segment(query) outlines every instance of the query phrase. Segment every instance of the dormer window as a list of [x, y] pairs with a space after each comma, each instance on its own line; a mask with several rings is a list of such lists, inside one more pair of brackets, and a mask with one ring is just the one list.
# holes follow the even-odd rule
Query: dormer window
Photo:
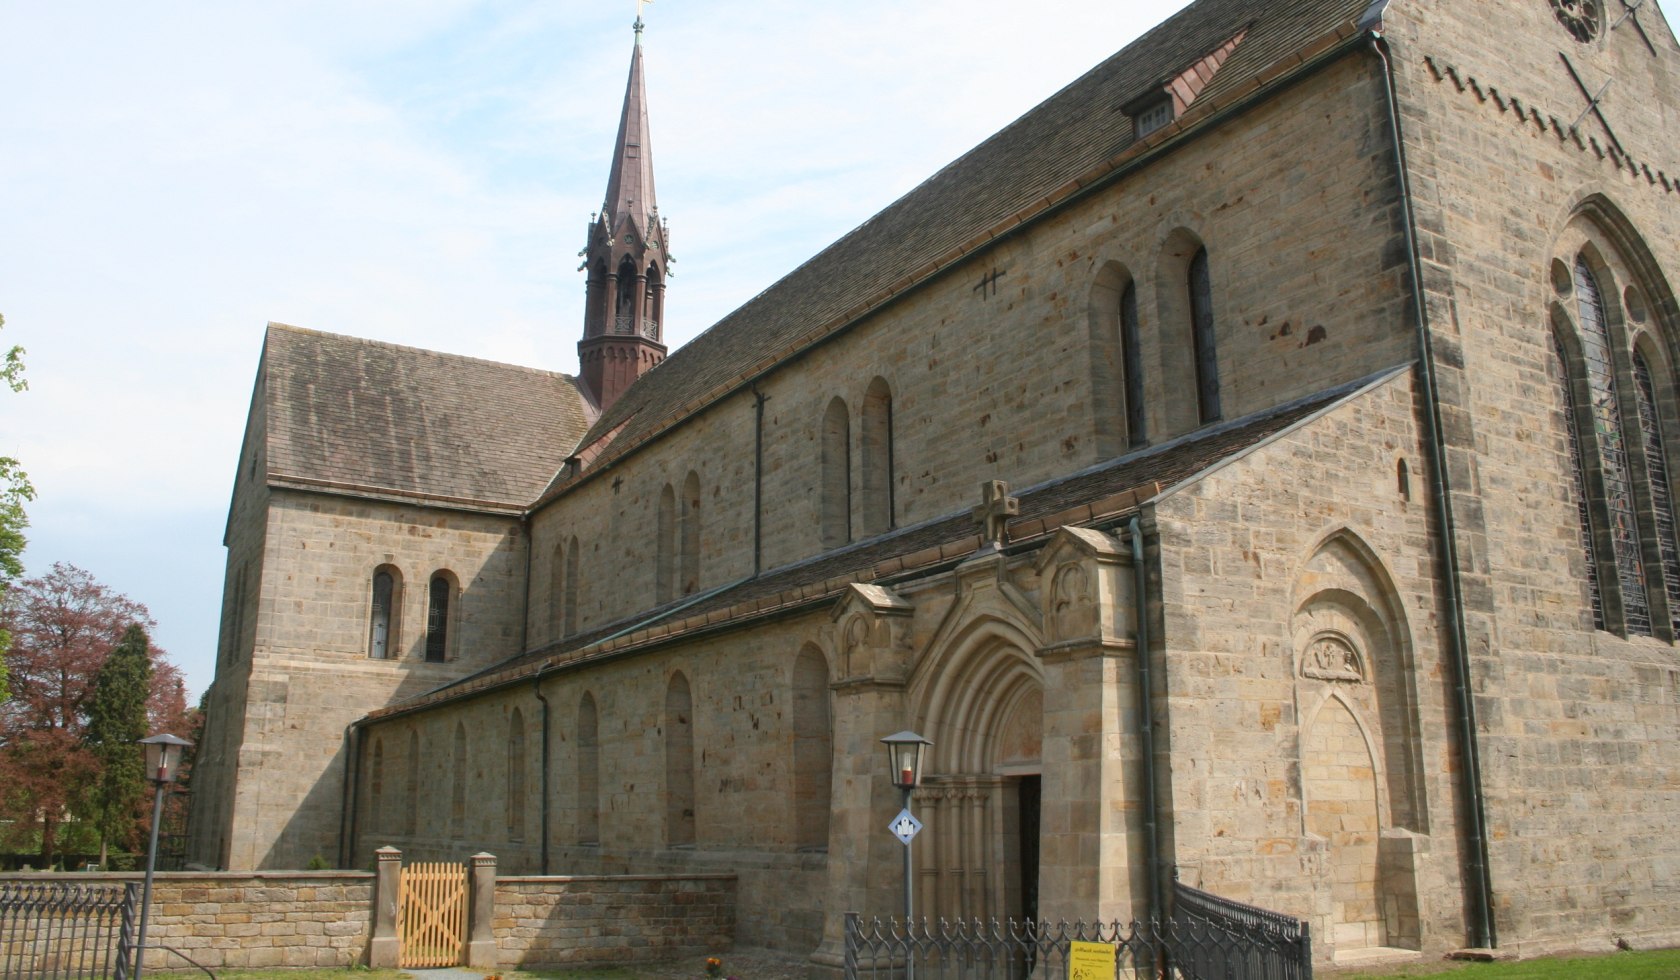
[[1174, 107], [1171, 98], [1160, 98], [1141, 107], [1133, 113], [1135, 138], [1141, 139], [1171, 123], [1174, 118]]

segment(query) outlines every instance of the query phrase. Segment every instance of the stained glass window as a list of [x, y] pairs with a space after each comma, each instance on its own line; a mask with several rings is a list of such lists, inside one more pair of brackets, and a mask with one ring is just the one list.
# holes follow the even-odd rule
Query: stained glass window
[[1565, 428], [1570, 459], [1571, 482], [1578, 515], [1579, 542], [1585, 558], [1590, 600], [1595, 628], [1602, 629], [1606, 626], [1598, 575], [1598, 561], [1592, 532], [1583, 461], [1577, 425], [1579, 416], [1569, 380], [1563, 348], [1554, 337], [1554, 356], [1551, 363], [1553, 379], [1565, 417]]
[[1635, 384], [1638, 397], [1638, 408], [1660, 554], [1662, 559], [1664, 581], [1674, 635], [1680, 636], [1680, 549], [1676, 543], [1676, 531], [1668, 464], [1656, 403], [1654, 377], [1643, 355], [1636, 351], [1633, 358]]
[[1597, 440], [1605, 497], [1605, 504], [1627, 631], [1643, 635], [1651, 635], [1650, 613], [1641, 558], [1640, 537], [1633, 500], [1625, 439], [1622, 428], [1613, 361], [1605, 321], [1605, 308], [1597, 281], [1584, 256], [1577, 256], [1574, 268], [1574, 285], [1578, 302], [1579, 332], [1589, 392], [1591, 418]]

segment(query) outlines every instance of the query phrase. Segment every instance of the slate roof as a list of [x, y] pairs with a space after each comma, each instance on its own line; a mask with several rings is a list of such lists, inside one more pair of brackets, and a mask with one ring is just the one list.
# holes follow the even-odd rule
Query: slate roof
[[837, 328], [932, 269], [929, 261], [991, 236], [988, 232], [1126, 151], [1134, 142], [1130, 120], [1120, 108], [1164, 84], [1243, 33], [1242, 39], [1200, 93], [1192, 110], [1276, 80], [1278, 64], [1325, 37], [1352, 36], [1373, 0], [1198, 0], [1089, 72], [938, 173], [668, 357], [633, 386], [595, 424], [582, 443], [587, 446], [621, 426], [604, 457], [623, 452], [739, 386], [792, 350]]
[[[902, 574], [926, 574], [970, 556], [981, 545], [975, 519], [965, 510], [823, 554], [699, 596], [689, 596], [665, 607], [583, 633], [510, 659], [448, 685], [369, 714], [380, 717], [500, 685], [546, 665], [641, 645], [760, 615], [835, 599], [848, 583], [888, 580]], [[1039, 540], [1063, 526], [1114, 522], [1138, 511], [1144, 502], [1380, 386], [1407, 369], [1399, 366], [1245, 418], [1203, 429], [1062, 478], [1013, 492], [1020, 500], [1020, 515], [1009, 522], [1010, 544]]]
[[269, 481], [416, 496], [521, 510], [541, 492], [589, 424], [575, 378], [557, 373], [270, 323], [263, 350]]

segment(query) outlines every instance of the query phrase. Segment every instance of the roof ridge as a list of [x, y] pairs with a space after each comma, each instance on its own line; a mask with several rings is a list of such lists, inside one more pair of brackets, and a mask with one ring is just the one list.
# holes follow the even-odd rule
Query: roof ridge
[[450, 360], [475, 363], [493, 367], [515, 370], [564, 380], [576, 383], [577, 377], [563, 372], [471, 355], [455, 353], [377, 339], [343, 334], [298, 326], [277, 321], [269, 321], [265, 327], [270, 330], [350, 342], [362, 345]]

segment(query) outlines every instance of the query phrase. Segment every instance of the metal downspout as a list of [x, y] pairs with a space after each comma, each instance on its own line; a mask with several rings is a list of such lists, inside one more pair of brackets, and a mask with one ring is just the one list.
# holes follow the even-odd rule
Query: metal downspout
[[1420, 379], [1427, 410], [1423, 414], [1430, 457], [1432, 493], [1442, 541], [1438, 556], [1445, 582], [1444, 611], [1455, 676], [1454, 685], [1460, 741], [1464, 755], [1464, 789], [1469, 811], [1469, 858], [1475, 909], [1472, 913], [1472, 946], [1495, 949], [1497, 942], [1492, 915], [1493, 891], [1488, 857], [1487, 828], [1473, 697], [1456, 534], [1436, 380], [1409, 173], [1402, 136], [1395, 74], [1382, 33], [1374, 30], [1370, 33], [1372, 49], [1383, 64], [1384, 88], [1401, 203], [1419, 348]]
[[1135, 582], [1135, 594], [1137, 681], [1139, 689], [1139, 732], [1143, 765], [1144, 813], [1148, 852], [1148, 878], [1152, 907], [1151, 914], [1158, 919], [1166, 914], [1166, 905], [1162, 888], [1162, 859], [1159, 837], [1156, 791], [1156, 765], [1153, 724], [1153, 700], [1149, 644], [1147, 589], [1147, 578], [1140, 518], [1133, 517], [1129, 524]]
[[344, 870], [352, 867], [356, 834], [359, 770], [360, 731], [363, 721], [359, 719], [346, 726], [344, 738], [346, 757], [342, 788], [344, 803], [337, 867]]
[[533, 693], [541, 705], [542, 731], [540, 793], [540, 858], [541, 874], [550, 875], [550, 788], [549, 784], [550, 758], [550, 705], [540, 688], [543, 672], [540, 668], [533, 678]]

